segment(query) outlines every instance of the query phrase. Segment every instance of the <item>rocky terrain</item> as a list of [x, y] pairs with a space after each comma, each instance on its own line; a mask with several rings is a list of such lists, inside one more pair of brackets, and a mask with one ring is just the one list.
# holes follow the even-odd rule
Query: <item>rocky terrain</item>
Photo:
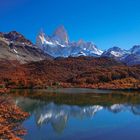
[[108, 49], [108, 50], [103, 51], [96, 46], [93, 42], [87, 42], [81, 39], [79, 41], [75, 42], [70, 41], [68, 34], [64, 26], [61, 26], [56, 29], [52, 35], [46, 35], [42, 30], [38, 35], [36, 40], [36, 44], [33, 44], [30, 40], [26, 39], [23, 35], [15, 31], [14, 31], [7, 33], [0, 33], [0, 60], [16, 60], [20, 62], [21, 63], [27, 63], [33, 61], [39, 61], [47, 59], [51, 59], [59, 57], [65, 57], [63, 58], [72, 57], [86, 56], [99, 57], [103, 57], [112, 58], [118, 61], [126, 64], [131, 66], [140, 64], [140, 45], [134, 45], [131, 49], [127, 50], [116, 47], [117, 46]]
[[16, 60], [22, 63], [26, 63], [32, 61], [38, 61], [46, 59], [51, 59], [52, 57], [47, 54], [45, 54], [42, 50], [38, 48], [34, 45], [27, 39], [22, 35], [19, 33], [15, 31], [11, 31], [13, 32], [5, 33], [0, 33], [0, 60]]
[[65, 26], [61, 26], [57, 28], [51, 36], [46, 35], [45, 33], [41, 31], [37, 37], [36, 41], [36, 45], [37, 47], [42, 49], [45, 52], [49, 54], [54, 57], [66, 57], [71, 56], [75, 57], [80, 56], [93, 56], [97, 57], [101, 55], [103, 51], [102, 51], [95, 46], [93, 42], [87, 42], [81, 39], [79, 41], [75, 42], [71, 42], [69, 39], [68, 33], [64, 27]]

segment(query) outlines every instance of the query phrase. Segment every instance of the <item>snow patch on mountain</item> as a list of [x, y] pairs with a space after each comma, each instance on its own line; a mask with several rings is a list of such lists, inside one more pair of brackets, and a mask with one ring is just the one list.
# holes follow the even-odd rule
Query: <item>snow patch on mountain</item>
[[37, 37], [36, 43], [37, 47], [41, 48], [44, 52], [54, 57], [67, 57], [71, 56], [75, 57], [80, 56], [99, 56], [104, 52], [100, 50], [91, 42], [86, 42], [82, 40], [80, 40], [77, 42], [70, 42], [69, 39], [67, 32], [63, 26], [59, 26], [55, 31], [52, 36], [49, 36], [45, 35], [45, 33], [41, 31]]
[[118, 47], [113, 47], [111, 48], [106, 51], [105, 50], [103, 54], [102, 55], [102, 56], [111, 57], [120, 58], [129, 53], [129, 52], [125, 50]]

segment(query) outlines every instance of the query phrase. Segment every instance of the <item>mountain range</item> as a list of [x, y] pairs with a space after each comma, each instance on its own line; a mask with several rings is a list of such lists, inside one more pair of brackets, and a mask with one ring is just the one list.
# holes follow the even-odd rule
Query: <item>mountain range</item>
[[83, 40], [82, 39], [77, 42], [70, 42], [67, 32], [63, 26], [61, 26], [57, 28], [51, 36], [46, 35], [45, 33], [41, 31], [37, 37], [36, 42], [37, 47], [42, 49], [45, 52], [54, 57], [67, 57], [71, 56], [75, 57], [80, 56], [100, 56], [103, 52], [96, 47], [92, 42], [86, 42]]
[[97, 57], [105, 57], [112, 58], [128, 65], [135, 65], [140, 64], [140, 45], [134, 45], [131, 49], [127, 50], [123, 49], [120, 48], [115, 46], [107, 50], [103, 51], [96, 46], [93, 42], [87, 42], [81, 39], [79, 41], [75, 42], [70, 42], [68, 34], [64, 26], [60, 26], [51, 34], [53, 35], [47, 35], [42, 31], [38, 34], [36, 39], [36, 43], [34, 44], [29, 40], [27, 39], [21, 34], [15, 31], [10, 32], [8, 33], [4, 33], [0, 32], [0, 60], [17, 60], [21, 63], [25, 63], [33, 61], [38, 61], [46, 59], [51, 59], [59, 57], [65, 57], [63, 58], [70, 57], [88, 56]]
[[47, 104], [44, 102], [40, 102], [39, 100], [35, 100], [30, 98], [24, 97], [19, 97], [15, 99], [15, 103], [19, 106], [23, 108], [25, 109], [23, 110], [27, 110], [28, 107], [29, 108], [31, 109], [27, 111], [31, 112], [29, 113], [35, 116], [36, 125], [40, 126], [45, 125], [51, 124], [52, 128], [57, 132], [61, 132], [64, 131], [65, 127], [69, 121], [70, 117], [75, 118], [80, 120], [84, 118], [95, 118], [98, 113], [103, 111], [107, 111], [111, 113], [117, 113], [117, 114], [121, 112], [130, 112], [134, 115], [140, 115], [140, 106], [136, 104], [132, 105], [134, 104], [113, 104], [108, 106], [100, 105], [96, 105], [98, 104], [88, 106], [68, 105], [58, 105], [52, 102], [51, 102]]
[[115, 46], [105, 51], [100, 50], [93, 42], [87, 42], [83, 40], [82, 39], [76, 42], [70, 42], [68, 34], [64, 26], [61, 26], [57, 28], [51, 36], [46, 35], [43, 31], [40, 32], [37, 37], [36, 42], [36, 46], [42, 50], [46, 53], [54, 57], [66, 57], [73, 56], [71, 57], [85, 56], [102, 57], [106, 57], [113, 58], [117, 60], [127, 64], [130, 65], [140, 64], [140, 45], [136, 45], [131, 48], [132, 49], [126, 50], [125, 50]]
[[113, 47], [105, 51], [98, 49], [94, 43], [81, 40], [72, 43], [69, 39], [67, 32], [63, 26], [59, 26], [54, 32], [51, 36], [45, 35], [45, 33], [41, 31], [37, 37], [35, 45], [29, 40], [21, 34], [15, 31], [7, 33], [0, 33], [0, 82], [8, 88], [39, 88], [58, 87], [58, 86], [65, 87], [79, 87], [88, 88], [111, 89], [140, 89], [140, 45], [134, 45], [131, 49], [127, 50], [122, 49], [118, 47]]

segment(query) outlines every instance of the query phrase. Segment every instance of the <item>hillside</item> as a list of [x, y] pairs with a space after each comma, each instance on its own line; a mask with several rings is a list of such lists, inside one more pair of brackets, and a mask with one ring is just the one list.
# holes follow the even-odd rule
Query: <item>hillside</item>
[[2, 82], [2, 84], [6, 85], [8, 87], [15, 88], [36, 88], [59, 87], [84, 87], [93, 88], [116, 89], [127, 89], [131, 88], [135, 89], [139, 88], [140, 78], [140, 71], [139, 66], [127, 66], [113, 59], [107, 58], [82, 57], [70, 57], [68, 58], [59, 58], [52, 60], [44, 60], [37, 62], [32, 62], [24, 64], [21, 64], [16, 61], [1, 61], [0, 73], [0, 78]]
[[50, 55], [46, 54], [40, 49], [35, 46], [32, 42], [27, 39], [21, 34], [15, 31], [11, 31], [13, 32], [5, 33], [0, 33], [0, 60], [16, 60], [20, 62], [21, 63], [26, 63], [32, 61], [38, 61], [46, 59], [52, 59], [52, 57]]

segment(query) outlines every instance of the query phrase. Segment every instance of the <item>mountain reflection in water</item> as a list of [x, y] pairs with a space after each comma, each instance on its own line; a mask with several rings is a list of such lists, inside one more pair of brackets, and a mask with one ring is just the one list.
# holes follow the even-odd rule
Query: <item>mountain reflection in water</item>
[[41, 127], [43, 125], [47, 125], [51, 124], [51, 125], [53, 129], [56, 133], [60, 133], [63, 132], [69, 120], [69, 118], [80, 119], [78, 120], [83, 120], [87, 118], [91, 118], [94, 119], [95, 114], [103, 110], [110, 111], [108, 112], [116, 113], [128, 111], [134, 114], [135, 115], [140, 115], [140, 105], [121, 104], [116, 104], [109, 106], [94, 105], [88, 106], [67, 105], [58, 105], [52, 102], [51, 103], [47, 103], [39, 100], [30, 99], [28, 98], [20, 97], [15, 99], [16, 104], [21, 107], [26, 111], [30, 112], [31, 116], [34, 116], [36, 121], [37, 127]]

